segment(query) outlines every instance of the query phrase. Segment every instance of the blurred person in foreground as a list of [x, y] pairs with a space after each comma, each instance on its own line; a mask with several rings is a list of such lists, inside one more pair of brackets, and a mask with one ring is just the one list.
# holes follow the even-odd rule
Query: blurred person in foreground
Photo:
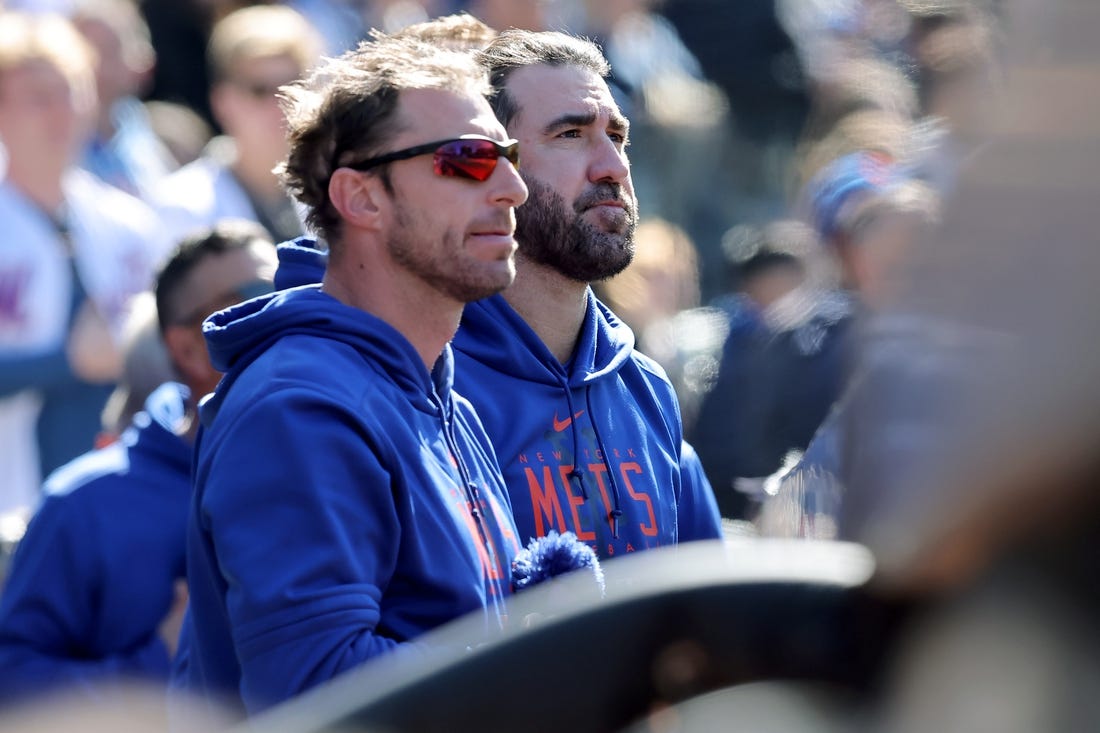
[[560, 33], [511, 30], [501, 33], [480, 56], [497, 93], [491, 98], [498, 118], [525, 151], [521, 173], [532, 195], [517, 211], [516, 283], [502, 293], [469, 305], [455, 339], [457, 387], [477, 408], [500, 458], [517, 523], [524, 539], [567, 530], [591, 546], [601, 559], [689, 540], [717, 538], [721, 531], [712, 492], [681, 471], [682, 429], [676, 395], [661, 366], [634, 350], [635, 334], [593, 295], [590, 284], [621, 272], [632, 260], [638, 214], [626, 151], [629, 124], [612, 98], [605, 80], [610, 68], [595, 44]]
[[254, 713], [385, 654], [416, 647], [418, 635], [465, 614], [480, 614], [487, 635], [505, 624], [510, 562], [521, 546], [491, 442], [469, 403], [452, 390], [454, 363], [449, 344], [466, 303], [499, 292], [514, 280], [514, 210], [528, 193], [516, 170], [518, 153], [486, 101], [487, 79], [468, 54], [431, 47], [415, 40], [382, 37], [320, 67], [306, 80], [285, 89], [291, 149], [283, 171], [288, 187], [309, 210], [309, 224], [328, 242], [329, 262], [322, 282], [246, 302], [209, 318], [204, 327], [213, 363], [227, 375], [202, 407], [188, 548], [189, 615], [180, 644], [187, 654], [175, 673], [181, 686]]
[[891, 731], [994, 729], [1009, 732], [1095, 729], [1100, 718], [1100, 651], [1099, 502], [1097, 378], [1100, 373], [1097, 312], [1097, 203], [1100, 199], [1100, 105], [1093, 91], [1100, 81], [1098, 6], [1088, 0], [1003, 2], [1007, 23], [1005, 93], [985, 114], [979, 133], [989, 146], [960, 170], [952, 196], [945, 201], [941, 225], [898, 263], [901, 276], [872, 313], [859, 343], [868, 369], [843, 418], [845, 444], [840, 475], [846, 490], [837, 533], [872, 549], [878, 568], [876, 585], [885, 592], [918, 597], [923, 608], [887, 674], [876, 729]]
[[[261, 228], [249, 222], [227, 222], [214, 231], [202, 232], [182, 242], [157, 278], [155, 303], [140, 300], [132, 317], [154, 321], [180, 383], [166, 382], [154, 390], [116, 443], [80, 457], [56, 471], [45, 481], [45, 498], [18, 547], [0, 603], [0, 700], [6, 705], [27, 702], [44, 693], [68, 693], [98, 700], [131, 684], [166, 684], [186, 603], [184, 556], [192, 445], [197, 427], [194, 415], [199, 398], [213, 390], [220, 376], [210, 364], [199, 328], [206, 314], [270, 288], [275, 266], [274, 249]], [[143, 375], [123, 388], [139, 390]]]
[[213, 80], [210, 92], [211, 110], [225, 134], [211, 140], [202, 157], [173, 173], [157, 187], [151, 199], [171, 235], [181, 238], [196, 228], [211, 226], [224, 217], [250, 219], [263, 225], [275, 243], [301, 235], [303, 228], [298, 211], [273, 170], [287, 154], [287, 126], [277, 98], [279, 88], [303, 76], [318, 59], [321, 45], [313, 28], [299, 15], [288, 7], [262, 5], [235, 10], [214, 24], [207, 51], [207, 60]]
[[76, 30], [59, 15], [0, 14], [0, 138], [6, 164], [0, 184], [0, 216], [6, 231], [0, 243], [0, 466], [4, 466], [5, 484], [0, 494], [0, 511], [35, 507], [42, 476], [93, 447], [101, 412], [121, 368], [120, 344], [126, 304], [131, 295], [148, 288], [165, 248], [152, 211], [135, 199], [75, 167], [95, 105], [93, 54]]

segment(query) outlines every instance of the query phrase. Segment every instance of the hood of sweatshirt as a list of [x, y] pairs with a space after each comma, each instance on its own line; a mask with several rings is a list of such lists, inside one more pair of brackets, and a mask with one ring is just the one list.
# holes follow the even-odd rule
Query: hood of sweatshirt
[[[217, 391], [203, 402], [200, 412], [204, 425], [212, 421], [232, 384], [245, 367], [278, 340], [301, 334], [324, 337], [347, 345], [378, 363], [390, 374], [415, 407], [427, 413], [437, 413], [448, 400], [453, 380], [453, 365], [449, 346], [445, 348], [431, 373], [424, 369], [418, 353], [403, 335], [383, 320], [361, 310], [344, 304], [321, 290], [320, 285], [307, 285], [251, 299], [213, 314], [203, 323], [203, 330], [213, 366], [226, 374]], [[318, 379], [324, 379], [324, 365], [318, 364]]]
[[316, 284], [322, 281], [328, 261], [328, 254], [315, 239], [303, 236], [293, 240], [281, 243], [277, 246], [278, 268], [275, 277], [274, 285], [276, 290], [284, 290], [308, 284]]
[[579, 387], [616, 374], [631, 358], [635, 343], [634, 333], [589, 291], [581, 332], [572, 358], [565, 366], [556, 359], [539, 337], [500, 294], [466, 305], [461, 326], [453, 342], [455, 349], [500, 373], [545, 385]]

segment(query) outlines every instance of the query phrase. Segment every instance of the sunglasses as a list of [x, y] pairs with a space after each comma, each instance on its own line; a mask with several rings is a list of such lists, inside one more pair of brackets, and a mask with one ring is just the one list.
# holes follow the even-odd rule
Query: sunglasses
[[501, 157], [505, 158], [515, 167], [519, 168], [519, 150], [517, 140], [508, 140], [503, 144], [481, 135], [464, 135], [459, 138], [434, 142], [397, 151], [346, 166], [355, 170], [364, 171], [383, 164], [433, 153], [433, 169], [435, 174], [444, 177], [464, 178], [481, 182], [485, 181], [492, 175]]

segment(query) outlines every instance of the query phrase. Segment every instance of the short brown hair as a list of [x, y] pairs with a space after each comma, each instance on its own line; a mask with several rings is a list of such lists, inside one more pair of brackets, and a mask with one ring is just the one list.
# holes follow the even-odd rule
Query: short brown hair
[[478, 56], [480, 63], [487, 69], [494, 94], [491, 101], [494, 112], [502, 125], [507, 126], [519, 111], [514, 99], [506, 92], [506, 85], [509, 77], [517, 69], [534, 65], [572, 66], [591, 71], [601, 77], [607, 77], [610, 73], [610, 66], [597, 45], [586, 39], [555, 31], [538, 32], [516, 29], [502, 31]]
[[[377, 35], [374, 41], [364, 42], [355, 50], [325, 61], [307, 79], [283, 88], [282, 97], [288, 122], [290, 151], [279, 171], [287, 188], [308, 208], [307, 222], [331, 247], [341, 234], [341, 220], [328, 195], [328, 184], [335, 170], [382, 152], [388, 141], [399, 131], [401, 122], [396, 115], [400, 92], [407, 89], [467, 89], [476, 94], [488, 95], [489, 89], [485, 73], [468, 53], [437, 48], [416, 39]], [[386, 179], [386, 166], [376, 169]]]

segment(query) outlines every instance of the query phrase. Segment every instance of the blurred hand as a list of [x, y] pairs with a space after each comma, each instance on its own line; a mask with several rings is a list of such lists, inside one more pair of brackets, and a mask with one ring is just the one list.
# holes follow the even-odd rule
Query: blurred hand
[[176, 578], [174, 586], [174, 596], [172, 604], [167, 614], [158, 626], [158, 634], [167, 647], [170, 658], [174, 657], [177, 651], [180, 633], [189, 598], [188, 586], [183, 578]]
[[72, 370], [80, 379], [92, 383], [109, 383], [117, 381], [122, 374], [123, 358], [121, 351], [112, 334], [108, 323], [90, 300], [85, 300], [73, 321], [66, 348], [67, 356]]

